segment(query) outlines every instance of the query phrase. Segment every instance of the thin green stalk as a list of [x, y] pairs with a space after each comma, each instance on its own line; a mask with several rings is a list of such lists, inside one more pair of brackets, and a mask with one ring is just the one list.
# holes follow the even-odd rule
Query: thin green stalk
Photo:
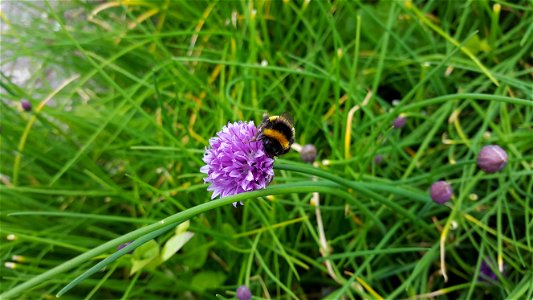
[[404, 216], [410, 219], [414, 223], [430, 231], [430, 226], [398, 204], [370, 190], [362, 183], [348, 180], [314, 167], [302, 164], [277, 164], [273, 167], [276, 169], [300, 172], [330, 180], [343, 186], [351, 188], [389, 207]]
[[421, 22], [425, 24], [455, 46], [457, 47], [475, 63], [480, 69], [496, 86], [500, 85], [498, 81], [490, 71], [490, 70], [485, 67], [469, 49], [463, 46], [456, 40], [443, 30], [428, 19], [425, 14], [424, 14], [417, 8], [411, 3], [410, 5], [406, 5], [407, 8], [413, 11]]
[[464, 99], [481, 100], [503, 102], [518, 105], [523, 105], [533, 107], [533, 102], [530, 98], [529, 100], [510, 97], [489, 94], [471, 93], [464, 93], [462, 94], [451, 94], [437, 97], [426, 100], [406, 105], [398, 108], [399, 112], [408, 111], [413, 109], [442, 103], [447, 101]]
[[269, 195], [273, 195], [293, 193], [302, 193], [317, 192], [329, 194], [340, 195], [338, 188], [334, 188], [311, 183], [303, 184], [282, 184], [270, 187], [266, 189], [239, 194], [214, 201], [210, 201], [193, 207], [166, 218], [160, 221], [133, 231], [120, 237], [107, 242], [67, 261], [56, 267], [44, 273], [34, 277], [6, 292], [0, 295], [0, 298], [5, 299], [16, 297], [25, 291], [75, 267], [124, 243], [128, 242], [172, 224], [176, 225], [193, 217], [204, 212], [237, 202]]
[[156, 222], [152, 219], [137, 218], [127, 217], [108, 215], [102, 215], [82, 213], [56, 212], [50, 211], [51, 212], [37, 211], [27, 211], [25, 212], [14, 212], [7, 215], [12, 217], [19, 216], [35, 215], [38, 216], [52, 216], [66, 218], [78, 218], [99, 220], [106, 221], [118, 222], [133, 223], [139, 223], [143, 224]]
[[122, 256], [135, 249], [145, 243], [174, 228], [178, 223], [173, 223], [164, 227], [149, 233], [139, 238], [128, 245], [117, 251], [111, 255], [107, 257], [77, 277], [59, 291], [56, 295], [58, 298], [80, 283], [82, 281], [86, 279], [106, 266], [112, 263]]

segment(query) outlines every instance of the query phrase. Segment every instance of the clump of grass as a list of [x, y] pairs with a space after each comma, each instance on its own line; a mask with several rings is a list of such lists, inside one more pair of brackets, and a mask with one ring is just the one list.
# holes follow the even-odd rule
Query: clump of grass
[[[121, 298], [146, 299], [234, 297], [238, 287], [246, 285], [255, 298], [425, 298], [439, 296], [450, 298], [532, 298], [532, 145], [531, 48], [531, 9], [528, 2], [480, 1], [465, 3], [460, 8], [437, 1], [286, 2], [80, 2], [64, 4], [29, 2], [8, 5], [34, 16], [28, 19], [2, 13], [3, 24], [1, 90], [0, 176], [2, 284], [3, 297], [46, 298], [60, 293], [73, 298]], [[276, 159], [274, 181], [265, 189], [211, 201], [203, 181], [202, 156], [209, 139], [229, 121], [259, 120], [265, 111], [275, 114], [288, 110], [294, 116], [298, 145], [312, 144], [317, 148], [313, 165], [302, 162], [298, 150]], [[479, 170], [476, 159], [483, 145], [497, 144], [509, 155], [505, 167], [492, 174]], [[441, 179], [453, 186], [454, 197], [443, 206], [431, 202], [430, 186]], [[175, 229], [178, 224], [190, 220], [188, 231]], [[22, 109], [21, 100], [31, 104], [32, 110]], [[230, 203], [240, 201], [246, 205], [235, 209]], [[25, 73], [20, 61], [30, 63]], [[405, 122], [393, 128], [400, 116]]]

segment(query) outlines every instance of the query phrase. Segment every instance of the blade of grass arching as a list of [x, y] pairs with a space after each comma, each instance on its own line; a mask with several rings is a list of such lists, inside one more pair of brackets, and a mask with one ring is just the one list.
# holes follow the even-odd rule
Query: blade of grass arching
[[[354, 205], [363, 215], [367, 217], [374, 222], [381, 232], [385, 233], [387, 231], [386, 227], [380, 219], [375, 213], [371, 212], [369, 208], [359, 201], [356, 200], [353, 196], [346, 192], [341, 191], [344, 195], [344, 199], [348, 200], [348, 202]], [[308, 219], [303, 220], [308, 226], [314, 237], [318, 238], [319, 235], [314, 236], [314, 230]], [[301, 216], [306, 216], [306, 214], [299, 206], [299, 211]], [[324, 184], [327, 182], [320, 182], [320, 184]], [[294, 202], [289, 204], [294, 205]], [[314, 240], [318, 242], [318, 239]]]
[[129, 296], [132, 290], [135, 286], [139, 277], [142, 273], [143, 272], [137, 272], [130, 281], [130, 282], [128, 286], [121, 299], [121, 300], [125, 300], [129, 299]]
[[[403, 99], [409, 99], [428, 81], [434, 77], [432, 76], [438, 73], [441, 69], [453, 56], [458, 50], [457, 48], [451, 51], [442, 59], [440, 59], [437, 65], [421, 80], [415, 85], [411, 88], [409, 92], [403, 96]], [[398, 105], [393, 111], [388, 114], [382, 116], [387, 121], [379, 120], [378, 121], [379, 117], [369, 122], [367, 122], [368, 126], [372, 125], [374, 123], [380, 124], [382, 126], [386, 126], [383, 124], [390, 124], [391, 120], [406, 106], [404, 105]], [[377, 139], [377, 136], [380, 134], [381, 130], [374, 130], [371, 139]], [[370, 151], [371, 143], [370, 143], [360, 152], [366, 153]], [[418, 101], [414, 103], [421, 103]], [[463, 42], [464, 44], [468, 39]]]
[[416, 279], [423, 270], [430, 267], [433, 260], [435, 256], [438, 256], [438, 242], [431, 249], [431, 250], [425, 253], [422, 258], [419, 259], [414, 268], [412, 272], [408, 278], [402, 281], [401, 285], [396, 288], [393, 292], [387, 295], [387, 298], [394, 299], [398, 298], [401, 293], [406, 291], [407, 287], [411, 284], [412, 281]]
[[[481, 222], [471, 215], [469, 214], [463, 213], [463, 217], [470, 222], [475, 224], [479, 229], [487, 232], [495, 236], [499, 235], [498, 234], [497, 231], [489, 227]], [[529, 247], [523, 244], [518, 241], [511, 239], [504, 235], [500, 236], [505, 242], [509, 243], [518, 248], [520, 248], [530, 252], [532, 252], [532, 251], [531, 247]]]
[[[392, 1], [390, 4], [387, 23], [384, 29], [384, 35], [380, 38], [382, 38], [381, 49], [378, 59], [378, 63], [376, 71], [372, 85], [372, 94], [377, 96], [377, 92], [379, 84], [382, 80], [381, 76], [383, 71], [384, 64], [384, 60], [388, 50], [388, 46], [390, 37], [390, 32], [392, 31], [392, 27], [396, 18], [396, 2]], [[370, 105], [373, 103], [369, 103]]]
[[125, 106], [126, 102], [124, 101], [116, 107], [116, 108], [100, 126], [96, 130], [89, 138], [85, 143], [71, 159], [51, 178], [48, 184], [49, 187], [53, 186], [57, 181], [88, 149], [92, 145], [96, 139], [104, 130], [111, 121], [121, 112], [123, 107]]
[[469, 49], [463, 46], [456, 40], [428, 19], [413, 3], [409, 1], [405, 4], [406, 9], [414, 12], [414, 13], [420, 21], [436, 32], [452, 44], [457, 47], [474, 62], [489, 79], [497, 86], [499, 86], [499, 82], [491, 73], [477, 58]]
[[353, 56], [352, 61], [352, 67], [350, 75], [350, 82], [349, 86], [352, 87], [352, 94], [356, 95], [355, 90], [356, 85], [355, 81], [357, 78], [358, 65], [360, 52], [361, 32], [361, 15], [357, 13], [356, 20], [356, 26], [355, 43]]
[[[263, 246], [275, 253], [277, 255], [273, 255], [273, 252], [268, 254], [274, 256], [274, 259], [277, 261], [279, 260], [279, 256], [282, 256], [284, 259], [289, 260], [294, 264], [305, 270], [309, 270], [309, 266], [307, 264], [300, 260], [292, 256], [287, 255], [287, 252], [290, 252], [290, 248], [285, 249], [281, 250], [280, 248], [273, 244], [267, 243], [267, 244]], [[276, 270], [279, 270], [279, 262], [276, 262], [275, 261], [276, 266]], [[299, 281], [300, 279], [295, 273], [295, 275]], [[292, 276], [293, 272], [287, 276]], [[280, 271], [275, 273], [280, 274]], [[278, 276], [278, 278], [280, 277], [282, 276]]]
[[[531, 299], [531, 295], [533, 294], [533, 274], [531, 270], [524, 275], [524, 276], [522, 280], [518, 283], [514, 289], [510, 294], [505, 297], [508, 299]], [[527, 293], [528, 296], [523, 298], [522, 296]]]
[[[342, 126], [342, 123], [345, 118], [342, 117], [343, 113], [340, 111], [341, 103], [341, 83], [343, 83], [340, 73], [344, 69], [344, 65], [342, 59], [345, 55], [346, 47], [337, 28], [336, 24], [329, 7], [325, 7], [327, 3], [318, 1], [315, 5], [320, 8], [320, 15], [323, 15], [325, 20], [324, 22], [325, 26], [329, 32], [322, 33], [322, 39], [328, 37], [332, 37], [333, 41], [333, 47], [336, 55], [330, 55], [331, 64], [328, 73], [333, 75], [335, 79], [333, 83], [333, 96], [332, 107], [336, 107], [338, 113], [333, 115], [333, 137], [339, 137], [339, 131]], [[303, 22], [307, 22], [308, 19], [304, 19]], [[319, 43], [321, 46], [323, 43]]]
[[[80, 149], [76, 154], [52, 179], [49, 185], [53, 185], [87, 150], [93, 143], [103, 130], [107, 127], [109, 123], [115, 119], [117, 115], [122, 112], [122, 109], [128, 102], [134, 107], [149, 120], [157, 126], [156, 121], [152, 118], [134, 101], [131, 98], [136, 92], [141, 85], [136, 85], [132, 92], [125, 96], [125, 101], [121, 102], [117, 107], [102, 124], [97, 130], [89, 139]], [[147, 74], [143, 78], [143, 82], [145, 82], [158, 70], [153, 70]], [[171, 136], [173, 140], [175, 138], [165, 130], [163, 130], [167, 136]], [[176, 144], [181, 145], [180, 142]], [[119, 131], [124, 128], [123, 126]], [[125, 126], [125, 122], [122, 124]]]
[[136, 182], [141, 186], [148, 190], [152, 191], [158, 195], [163, 197], [168, 201], [173, 204], [177, 207], [182, 210], [186, 210], [186, 207], [178, 201], [177, 201], [171, 197], [166, 193], [141, 180], [141, 179], [136, 176], [127, 174], [126, 176]]
[[[449, 61], [451, 61], [454, 56], [459, 50], [459, 48], [456, 48], [451, 51], [445, 55], [443, 59], [439, 59], [438, 62], [433, 69], [429, 71], [423, 79], [418, 81], [409, 91], [402, 99], [411, 99], [427, 82], [433, 78], [433, 75], [442, 70], [442, 67], [447, 65]], [[461, 44], [461, 46], [470, 40], [476, 33], [473, 33], [465, 39]], [[404, 106], [398, 106], [397, 109], [398, 109]], [[419, 62], [420, 58], [416, 61]], [[415, 101], [418, 102], [420, 101]]]
[[257, 246], [261, 236], [260, 232], [255, 238], [249, 253], [249, 257], [246, 266], [245, 276], [244, 281], [246, 286], [250, 286], [250, 279], [251, 271], [253, 263], [253, 259], [255, 255], [257, 252]]
[[[462, 211], [462, 204], [466, 196], [464, 195], [469, 195], [472, 190], [479, 180], [482, 174], [478, 172], [473, 179], [467, 182], [462, 182], [459, 195], [457, 199], [453, 204], [452, 209], [441, 232], [440, 239], [440, 258], [441, 274], [444, 278], [444, 281], [447, 282], [448, 280], [446, 269], [445, 259], [446, 247], [445, 245], [447, 240], [448, 232], [450, 231], [452, 224]], [[468, 166], [463, 166], [463, 176], [472, 177], [475, 170], [472, 165], [468, 170]]]
[[236, 202], [252, 199], [269, 195], [275, 195], [293, 193], [304, 193], [317, 192], [336, 195], [342, 197], [345, 195], [339, 194], [339, 189], [325, 186], [316, 186], [309, 183], [303, 184], [296, 184], [281, 184], [256, 191], [243, 193], [214, 201], [210, 201], [193, 207], [173, 215], [153, 224], [138, 229], [107, 242], [67, 261], [58, 266], [53, 268], [42, 274], [36, 276], [0, 295], [0, 298], [3, 297], [7, 298], [14, 297], [27, 290], [50, 279], [57, 275], [67, 271], [107, 251], [115, 248], [119, 245], [135, 239], [166, 226], [169, 224], [177, 224], [190, 219], [195, 216], [204, 212]]
[[[100, 73], [103, 68], [107, 67], [115, 61], [127, 54], [130, 53], [148, 43], [150, 41], [140, 41], [142, 42], [135, 43], [130, 46], [126, 47], [122, 49], [112, 56], [105, 60], [102, 60], [100, 64], [96, 67], [89, 71], [79, 80], [77, 85], [73, 92], [68, 96], [72, 97], [78, 88], [83, 88], [96, 74]], [[123, 76], [130, 76], [130, 80], [131, 79], [146, 87], [151, 87], [146, 81], [140, 80], [136, 76], [130, 75], [128, 73], [124, 73]], [[94, 54], [89, 52], [87, 55]]]
[[[502, 273], [503, 271], [503, 248], [502, 235], [503, 237], [502, 228], [502, 203], [504, 197], [506, 196], [504, 191], [508, 189], [500, 189], [498, 197], [495, 204], [496, 208], [496, 214], [497, 246], [497, 263], [499, 272]], [[499, 181], [500, 188], [505, 186], [504, 180], [500, 176]], [[506, 185], [509, 186], [509, 184]]]
[[200, 62], [207, 63], [215, 65], [220, 65], [233, 66], [251, 69], [256, 69], [264, 71], [276, 71], [291, 74], [308, 76], [309, 77], [318, 79], [327, 80], [333, 82], [337, 79], [330, 76], [323, 76], [307, 71], [299, 69], [294, 68], [290, 68], [278, 66], [273, 66], [269, 65], [265, 66], [255, 63], [246, 63], [235, 61], [228, 61], [212, 59], [201, 57], [176, 57], [176, 56], [171, 59], [177, 62]]
[[520, 42], [520, 46], [523, 47], [526, 42], [526, 41], [530, 40], [528, 41], [532, 40], [527, 38], [530, 36], [533, 31], [533, 24], [530, 23], [526, 32], [522, 38]]
[[309, 218], [306, 216], [298, 218], [297, 218], [274, 224], [270, 226], [263, 226], [263, 227], [251, 230], [237, 234], [233, 235], [233, 238], [238, 238], [251, 235], [260, 234], [268, 230], [283, 227], [285, 227], [291, 224], [298, 223], [304, 221]]
[[[59, 178], [84, 154], [93, 143], [96, 139], [104, 130], [111, 121], [116, 118], [117, 115], [122, 112], [122, 108], [128, 103], [126, 101], [122, 101], [109, 115], [102, 123], [98, 128], [89, 138], [85, 143], [71, 159], [64, 165], [62, 169], [55, 174], [51, 179], [48, 185], [50, 186], [54, 185]], [[134, 90], [125, 98], [130, 98], [136, 93], [136, 89], [132, 89]], [[146, 80], [149, 76], [148, 74], [144, 79]]]
[[134, 241], [129, 244], [125, 247], [117, 251], [104, 259], [80, 275], [73, 280], [57, 293], [55, 297], [60, 297], [71, 289], [77, 285], [82, 281], [118, 259], [129, 252], [134, 250], [138, 247], [151, 240], [172, 229], [178, 224], [173, 223], [168, 225], [138, 238]]
[[[456, 94], [453, 94], [441, 96], [436, 97], [414, 103], [408, 104], [402, 106], [398, 106], [397, 110], [398, 113], [433, 105], [438, 105], [444, 102], [455, 100], [462, 100], [460, 99], [469, 100], [475, 100], [492, 101], [499, 102], [508, 103], [516, 105], [522, 105], [528, 107], [533, 107], [533, 101], [524, 99], [503, 96], [486, 94], [476, 93], [460, 93]], [[384, 122], [384, 119], [388, 120], [392, 118], [387, 115], [376, 117], [376, 118], [362, 125], [360, 129], [364, 129], [370, 126], [380, 122]]]
[[[381, 239], [378, 244], [374, 247], [373, 251], [379, 251], [384, 248], [388, 247], [390, 240], [398, 236], [399, 234], [397, 231], [404, 225], [403, 222], [398, 222], [393, 225]], [[366, 259], [359, 265], [359, 269], [355, 270], [355, 275], [361, 276], [366, 268], [370, 267], [372, 263], [376, 260], [376, 254], [375, 256], [373, 252], [364, 258]]]
[[293, 263], [293, 258], [286, 253], [285, 248], [275, 233], [273, 229], [273, 225], [269, 223], [269, 221], [262, 211], [260, 205], [255, 205], [255, 203], [252, 203], [252, 208], [255, 215], [259, 216], [259, 218], [262, 222], [262, 224], [269, 224], [266, 228], [272, 239], [276, 247], [276, 249], [280, 249], [281, 254], [289, 266], [294, 275], [299, 279], [300, 278], [298, 272], [295, 267]]
[[433, 122], [433, 127], [422, 142], [415, 155], [412, 159], [409, 165], [402, 176], [402, 181], [409, 177], [414, 169], [417, 165], [422, 155], [426, 154], [426, 151], [430, 143], [437, 132], [441, 127], [442, 124], [448, 115], [451, 108], [451, 102], [447, 102], [449, 103], [444, 104], [440, 109], [435, 112], [433, 119], [436, 121], [428, 120], [428, 122]]
[[329, 255], [325, 257], [318, 258], [319, 261], [329, 260], [333, 260], [347, 258], [352, 258], [369, 255], [391, 254], [395, 253], [416, 252], [421, 251], [419, 252], [428, 251], [432, 248], [422, 247], [405, 247], [403, 248], [389, 248], [385, 249], [365, 250], [360, 250], [353, 252], [347, 252], [336, 254]]
[[397, 182], [374, 183], [372, 182], [360, 182], [359, 184], [372, 190], [377, 191], [386, 191], [390, 193], [398, 196], [403, 197], [423, 203], [427, 203], [429, 200], [428, 194], [413, 189], [409, 190], [405, 187], [399, 187]]
[[23, 153], [26, 141], [31, 129], [37, 118], [35, 114], [38, 114], [54, 96], [75, 80], [79, 78], [79, 75], [73, 75], [62, 83], [59, 87], [54, 90], [40, 102], [35, 109], [34, 115], [31, 116], [21, 137], [20, 140], [17, 151], [14, 161], [13, 170], [13, 185], [16, 186], [18, 185], [18, 179], [22, 154]]
[[65, 190], [45, 188], [21, 187], [7, 187], [3, 185], [0, 185], [0, 191], [4, 190], [8, 190], [13, 192], [24, 193], [30, 193], [46, 195], [51, 195], [74, 196], [95, 196], [93, 197], [102, 196], [115, 196], [119, 194], [115, 191], [89, 190]]
[[[152, 121], [157, 122], [147, 114], [132, 98], [135, 92], [128, 94], [94, 61], [85, 49], [83, 49], [79, 43], [65, 27], [65, 25], [61, 19], [57, 15], [48, 2], [46, 0], [46, 4], [55, 20], [57, 21], [61, 28], [76, 47], [102, 76], [107, 80], [109, 84], [115, 88], [124, 98], [125, 101], [121, 102], [106, 121], [102, 124], [77, 153], [50, 181], [49, 186], [51, 186], [75, 163], [94, 141], [96, 138], [104, 129], [108, 124], [120, 111], [125, 104], [129, 103], [136, 107], [141, 114], [144, 114], [147, 119]], [[143, 77], [143, 81], [147, 81], [153, 74], [154, 70], [153, 70]], [[173, 135], [165, 130], [162, 131], [172, 139], [175, 139]], [[180, 143], [176, 143], [177, 145], [181, 145]]]
[[[533, 197], [526, 197], [526, 205], [523, 207], [525, 208], [524, 219], [525, 228], [531, 228], [533, 217], [532, 219], [533, 210], [529, 209], [531, 208], [530, 202], [533, 198]], [[533, 241], [530, 230], [526, 230], [526, 242], [529, 249], [533, 249], [533, 245], [532, 243]], [[529, 191], [533, 191], [533, 181], [529, 181]], [[531, 258], [532, 262], [532, 266], [533, 264], [533, 257]]]
[[118, 266], [118, 264], [114, 264], [110, 269], [92, 290], [89, 292], [85, 298], [85, 300], [87, 300], [91, 299], [94, 295], [107, 280], [114, 272]]
[[114, 222], [133, 223], [139, 223], [143, 224], [156, 222], [152, 219], [132, 218], [119, 216], [95, 214], [79, 213], [62, 212], [58, 212], [34, 211], [25, 211], [23, 212], [17, 212], [9, 213], [8, 216], [25, 216], [29, 215], [46, 216], [53, 216], [65, 218], [78, 218], [99, 220], [106, 221]]
[[264, 261], [262, 257], [259, 253], [260, 252], [256, 252], [255, 255], [256, 260], [262, 268], [265, 273], [283, 290], [291, 297], [294, 299], [298, 299], [298, 298], [291, 290], [291, 289], [286, 286], [274, 275], [268, 266]]
[[[485, 248], [485, 243], [481, 243], [479, 247], [478, 253], [479, 253], [474, 273], [471, 279], [469, 286], [468, 294], [466, 299], [471, 299], [471, 296], [477, 284], [479, 279], [480, 269], [482, 263], [485, 258], [486, 254], [484, 254]], [[483, 233], [482, 238], [482, 240], [485, 240], [486, 234], [487, 233]]]
[[309, 3], [302, 3], [302, 8], [297, 7], [297, 3], [293, 2], [283, 2], [283, 8], [286, 9], [285, 15], [289, 15], [288, 11], [291, 10], [295, 13], [297, 18], [291, 20], [288, 24], [292, 26], [283, 33], [278, 33], [278, 35], [282, 35], [284, 37], [283, 41], [280, 46], [280, 49], [290, 49], [289, 45], [290, 46], [300, 45], [302, 43], [295, 43], [295, 40], [301, 39], [305, 36], [299, 32], [301, 32], [301, 25], [303, 24], [306, 30], [306, 34], [314, 41], [319, 40], [319, 34], [317, 33], [313, 24], [310, 24], [305, 15], [304, 15]]
[[19, 233], [15, 233], [17, 239], [29, 241], [37, 243], [41, 243], [47, 245], [51, 245], [64, 248], [67, 249], [73, 250], [77, 252], [83, 252], [81, 253], [88, 251], [88, 249], [83, 247], [79, 247], [78, 245], [74, 245], [55, 240], [50, 239], [43, 237], [39, 237], [26, 234]]
[[292, 164], [281, 164], [275, 163], [274, 169], [294, 171], [316, 176], [319, 177], [330, 180], [346, 187], [349, 187], [389, 207], [400, 214], [404, 215], [413, 222], [422, 227], [428, 230], [430, 228], [428, 224], [411, 213], [404, 208], [392, 201], [368, 189], [358, 182], [348, 180], [334, 175], [330, 173], [308, 165], [291, 163]]
[[[440, 289], [433, 292], [422, 294], [414, 295], [414, 299], [423, 299], [428, 298], [432, 299], [437, 297], [438, 296], [442, 296], [450, 293], [468, 288], [470, 284], [468, 283], [464, 283], [466, 284], [458, 284], [453, 286]], [[471, 297], [467, 297], [464, 299], [471, 299]]]

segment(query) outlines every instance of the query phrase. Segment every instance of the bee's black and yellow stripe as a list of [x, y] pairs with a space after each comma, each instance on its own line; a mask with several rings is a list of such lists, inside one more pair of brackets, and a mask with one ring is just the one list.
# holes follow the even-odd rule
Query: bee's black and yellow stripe
[[280, 131], [273, 129], [265, 128], [262, 134], [266, 137], [276, 140], [284, 150], [289, 148], [289, 142], [286, 135], [285, 135]]
[[294, 141], [295, 132], [291, 115], [285, 113], [279, 116], [272, 116], [265, 118], [261, 126], [261, 138], [264, 142], [265, 148], [268, 154], [272, 156], [276, 156], [287, 153], [290, 149], [290, 147]]

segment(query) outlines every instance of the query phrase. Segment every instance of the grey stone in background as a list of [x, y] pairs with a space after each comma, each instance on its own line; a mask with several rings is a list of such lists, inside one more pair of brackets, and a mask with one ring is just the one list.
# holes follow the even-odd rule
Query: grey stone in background
[[[33, 89], [34, 88], [48, 87], [52, 89], [58, 86], [64, 78], [59, 78], [57, 70], [50, 68], [42, 70], [42, 63], [31, 58], [31, 56], [23, 56], [17, 55], [10, 50], [6, 50], [7, 43], [17, 43], [16, 37], [11, 36], [11, 27], [4, 20], [0, 20], [0, 71], [14, 83], [20, 87]], [[32, 21], [39, 18], [47, 22], [56, 23], [55, 21], [51, 20], [46, 12], [47, 7], [44, 1], [20, 1], [9, 0], [5, 1], [0, 1], [0, 10], [4, 16], [11, 24], [15, 24], [22, 27], [31, 26]], [[48, 1], [53, 8], [58, 6], [58, 1]], [[6, 92], [0, 88], [2, 94]], [[44, 76], [39, 75], [44, 74]]]

